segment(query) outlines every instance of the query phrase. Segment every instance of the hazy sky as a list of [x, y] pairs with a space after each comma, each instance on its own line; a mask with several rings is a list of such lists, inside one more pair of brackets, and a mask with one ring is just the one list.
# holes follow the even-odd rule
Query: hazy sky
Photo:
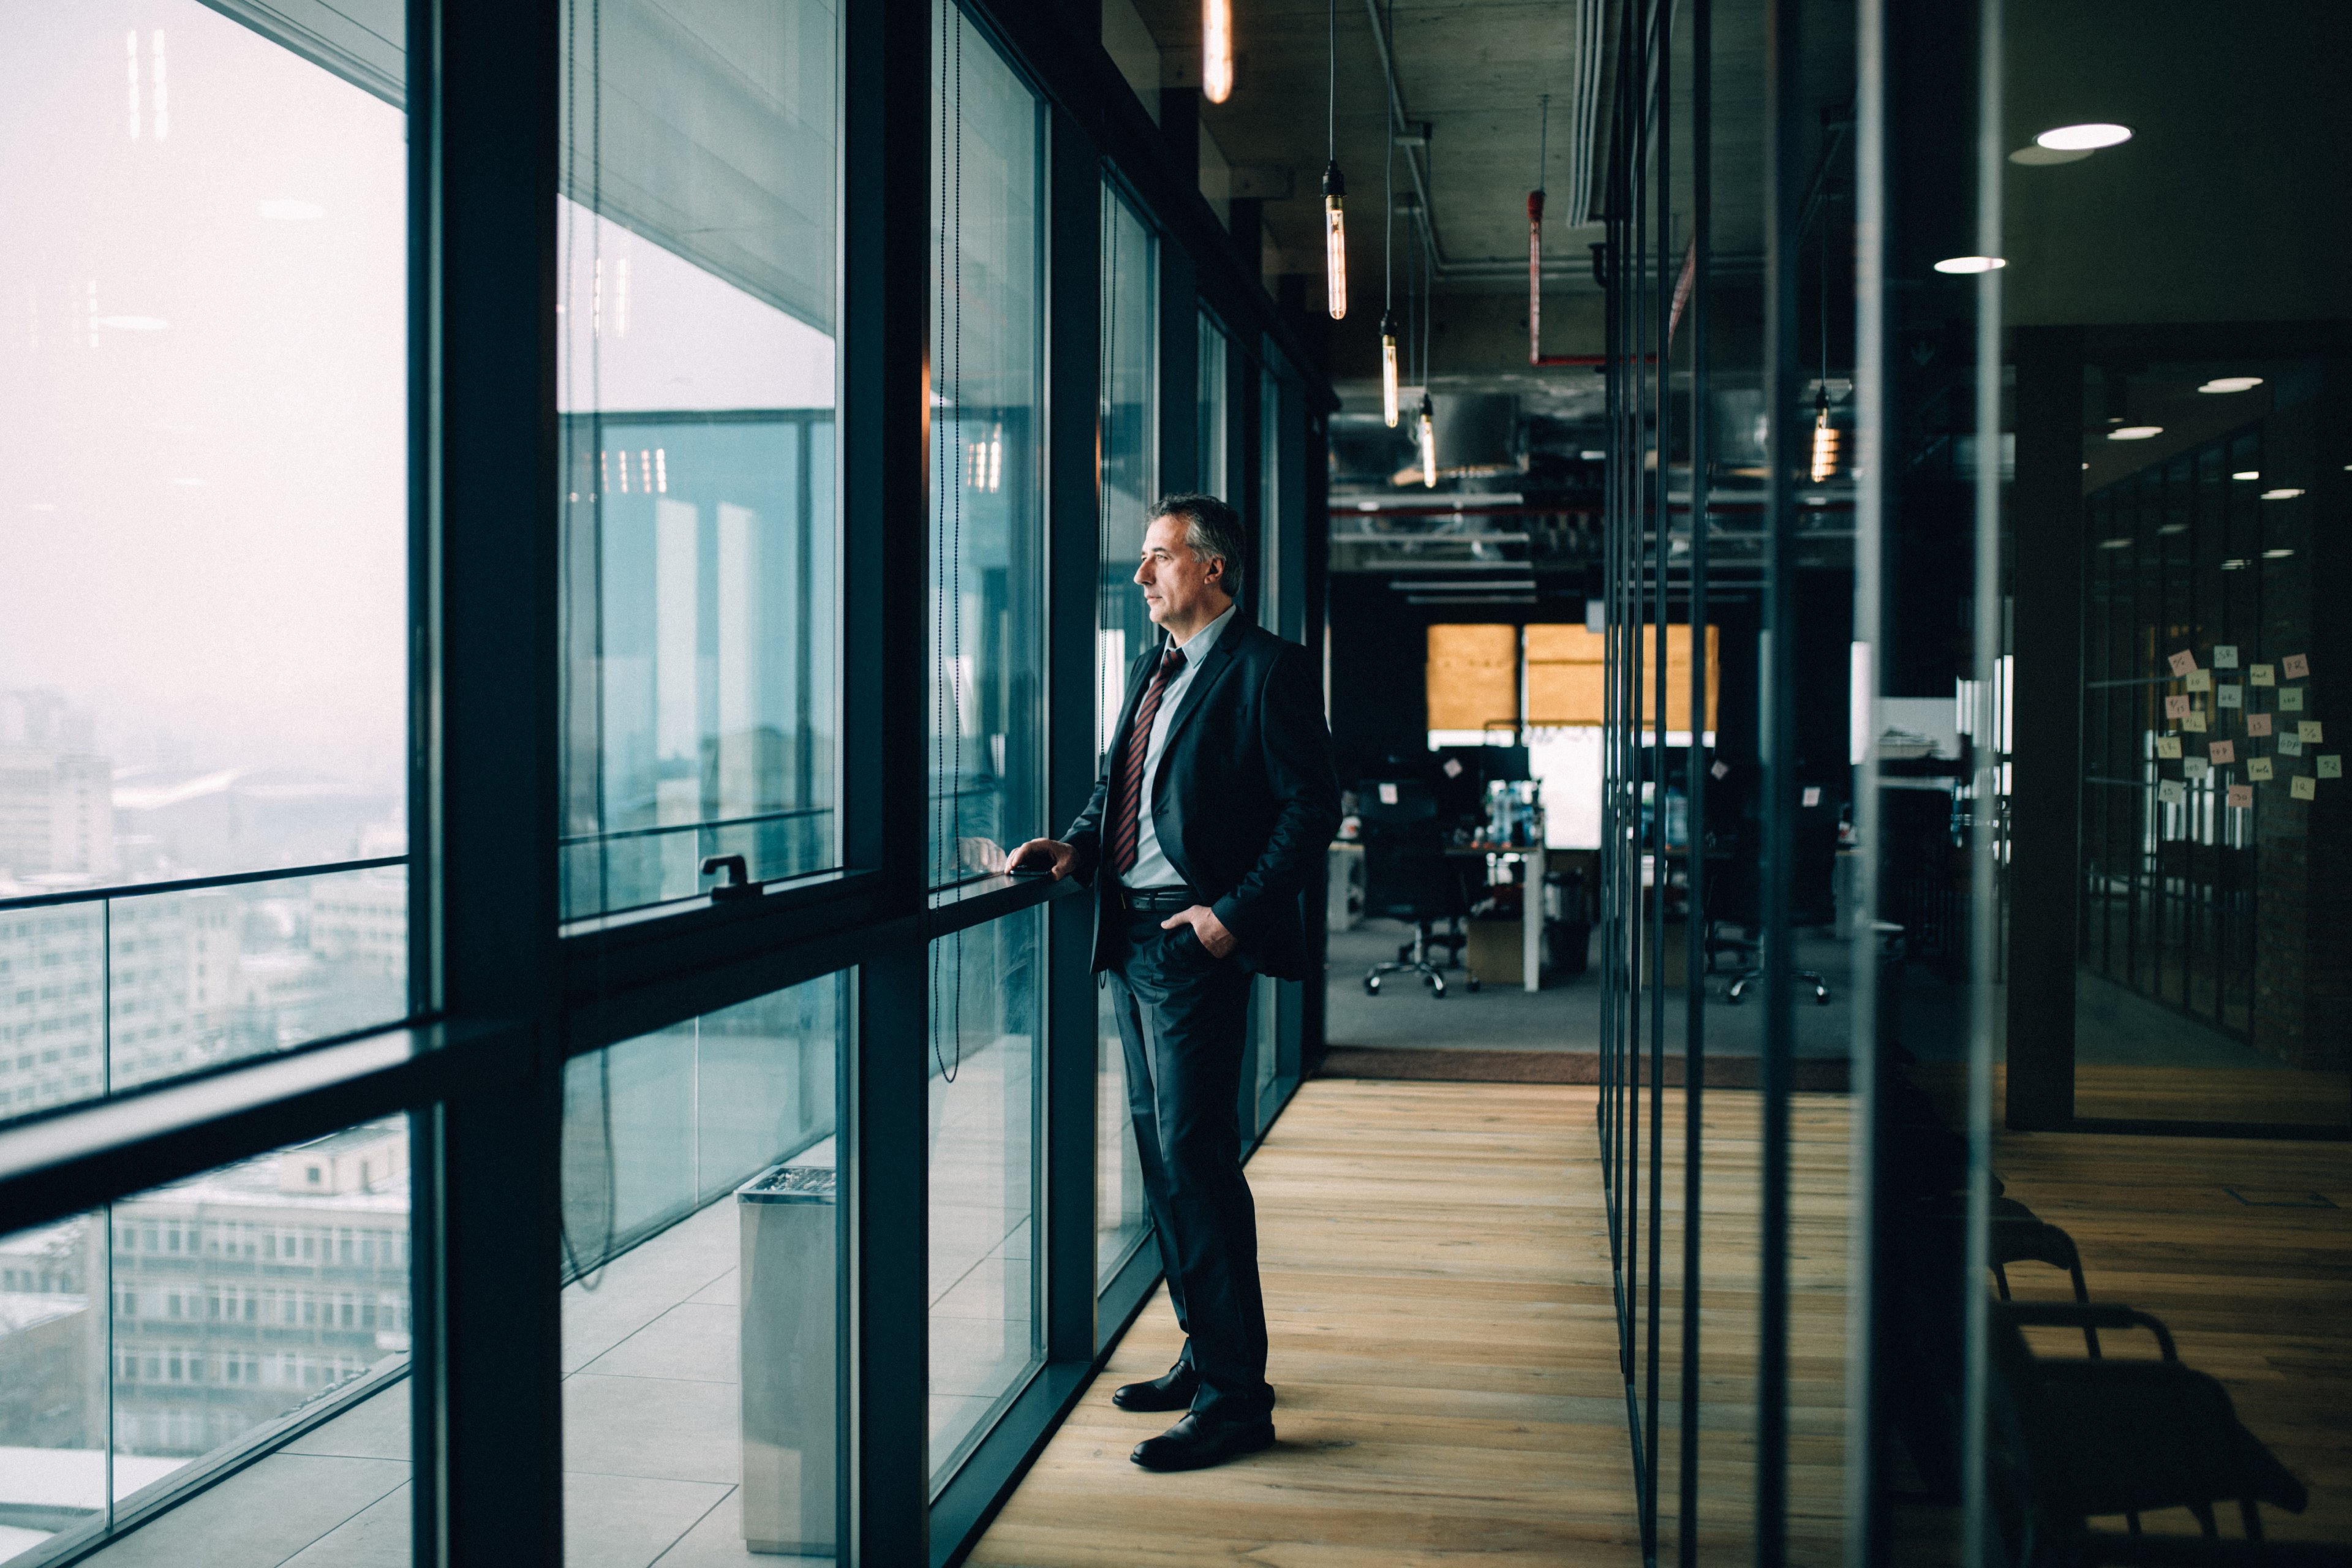
[[402, 117], [392, 108], [190, 0], [60, 5], [52, 0], [0, 0], [0, 417], [12, 470], [0, 504], [0, 687], [57, 686], [97, 711], [103, 741], [120, 746], [158, 728], [195, 742], [200, 763], [297, 764], [396, 779], [404, 739], [405, 491], [404, 156]]

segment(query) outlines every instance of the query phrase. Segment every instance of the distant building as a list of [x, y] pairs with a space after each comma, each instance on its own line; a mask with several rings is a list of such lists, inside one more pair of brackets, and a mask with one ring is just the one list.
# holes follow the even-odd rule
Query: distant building
[[60, 878], [100, 881], [110, 876], [115, 868], [111, 763], [96, 753], [0, 744], [0, 871], [16, 878]]

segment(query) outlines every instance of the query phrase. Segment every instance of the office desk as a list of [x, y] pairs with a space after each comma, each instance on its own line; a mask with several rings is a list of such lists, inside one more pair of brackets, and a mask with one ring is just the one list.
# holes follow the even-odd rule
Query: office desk
[[1542, 971], [1543, 891], [1546, 870], [1546, 851], [1541, 844], [1524, 846], [1449, 845], [1445, 852], [1450, 858], [1475, 858], [1486, 862], [1498, 856], [1517, 856], [1527, 864], [1522, 893], [1521, 944], [1523, 988], [1530, 993], [1540, 990]]

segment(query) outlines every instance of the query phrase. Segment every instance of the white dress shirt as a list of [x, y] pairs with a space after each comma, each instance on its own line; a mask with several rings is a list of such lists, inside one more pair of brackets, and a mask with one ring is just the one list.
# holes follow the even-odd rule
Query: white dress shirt
[[1164, 689], [1150, 737], [1139, 798], [1139, 831], [1136, 863], [1121, 880], [1126, 887], [1139, 889], [1183, 886], [1183, 879], [1162, 853], [1154, 822], [1154, 786], [1171, 725], [1186, 692], [1238, 607], [1231, 605], [1186, 642], [1177, 645], [1185, 657], [1184, 666]]

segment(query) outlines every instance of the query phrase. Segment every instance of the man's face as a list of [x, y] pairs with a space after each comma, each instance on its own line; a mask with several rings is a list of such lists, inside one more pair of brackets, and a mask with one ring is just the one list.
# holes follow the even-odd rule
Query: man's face
[[1220, 615], [1231, 599], [1223, 587], [1223, 563], [1201, 559], [1186, 541], [1187, 521], [1180, 516], [1163, 515], [1150, 521], [1134, 581], [1142, 588], [1151, 621], [1181, 635], [1188, 635]]

